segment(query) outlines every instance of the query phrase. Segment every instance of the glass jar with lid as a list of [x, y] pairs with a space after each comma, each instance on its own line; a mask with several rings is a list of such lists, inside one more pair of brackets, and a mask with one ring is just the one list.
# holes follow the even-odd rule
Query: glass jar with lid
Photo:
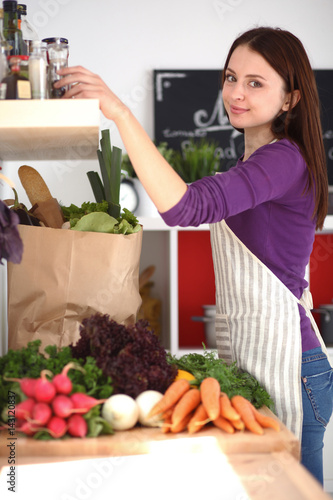
[[67, 85], [59, 88], [54, 88], [53, 84], [57, 81], [61, 80], [61, 76], [57, 73], [59, 69], [61, 69], [68, 66], [68, 51], [69, 49], [68, 44], [58, 41], [49, 45], [48, 45], [47, 49], [49, 65], [48, 68], [48, 92], [49, 98], [60, 98], [64, 95], [67, 90]]

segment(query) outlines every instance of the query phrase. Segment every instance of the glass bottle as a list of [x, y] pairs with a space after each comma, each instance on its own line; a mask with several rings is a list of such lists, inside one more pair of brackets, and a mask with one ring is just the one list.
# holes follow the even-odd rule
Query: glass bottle
[[29, 77], [31, 88], [32, 99], [43, 99], [47, 98], [47, 77], [46, 70], [47, 66], [45, 52], [46, 48], [44, 43], [40, 41], [33, 41], [31, 47], [32, 51], [29, 58]]
[[9, 62], [10, 70], [10, 74], [1, 81], [7, 85], [6, 95], [6, 99], [31, 99], [31, 88], [29, 79], [26, 76], [22, 75], [21, 66], [21, 57], [28, 57], [26, 56], [11, 56]]
[[10, 46], [10, 55], [19, 55], [24, 53], [22, 34], [21, 30], [18, 27], [17, 2], [10, 0], [4, 0], [3, 3], [4, 16], [3, 33], [5, 38]]
[[18, 11], [19, 23], [20, 23], [19, 28], [21, 29], [22, 33], [23, 42], [26, 46], [26, 52], [29, 56], [32, 50], [32, 41], [38, 41], [39, 37], [36, 31], [30, 23], [27, 17], [27, 4], [18, 4], [17, 7]]
[[[4, 13], [2, 8], [0, 8], [0, 83], [4, 77], [8, 75], [9, 69], [7, 59], [8, 54], [9, 56], [9, 45], [6, 40], [3, 34], [3, 21]], [[0, 84], [0, 99], [5, 99], [6, 91], [6, 84]]]
[[0, 100], [2, 100], [6, 98], [7, 85], [6, 82], [2, 83], [2, 81], [7, 75], [8, 77], [9, 70], [7, 62], [7, 57], [4, 49], [1, 45], [0, 48]]
[[53, 84], [62, 78], [57, 72], [61, 68], [67, 67], [68, 63], [68, 45], [59, 41], [58, 42], [48, 45], [47, 50], [49, 63], [48, 70], [48, 94], [49, 98], [60, 98], [64, 95], [67, 90], [67, 85], [60, 88], [54, 88]]
[[4, 35], [3, 30], [4, 16], [4, 12], [3, 8], [0, 8], [0, 47], [4, 47], [4, 48], [7, 53], [7, 55], [9, 55], [10, 47]]

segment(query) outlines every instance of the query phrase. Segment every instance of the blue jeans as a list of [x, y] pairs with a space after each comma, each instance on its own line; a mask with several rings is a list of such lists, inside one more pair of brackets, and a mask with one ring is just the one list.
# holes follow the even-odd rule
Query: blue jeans
[[302, 359], [302, 371], [301, 369], [302, 383], [303, 423], [301, 449], [301, 462], [318, 481], [323, 485], [323, 441], [326, 428], [332, 413], [333, 399], [333, 371], [325, 355], [320, 347], [303, 352]]

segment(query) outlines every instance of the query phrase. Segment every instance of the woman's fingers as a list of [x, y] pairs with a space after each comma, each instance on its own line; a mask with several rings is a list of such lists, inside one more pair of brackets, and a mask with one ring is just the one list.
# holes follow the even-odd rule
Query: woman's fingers
[[96, 75], [81, 67], [67, 67], [69, 68], [64, 68], [58, 71], [58, 73], [62, 78], [54, 84], [57, 88], [66, 85], [71, 85], [75, 84], [84, 83], [91, 85], [97, 85], [101, 87], [107, 87], [98, 75]]
[[54, 83], [55, 88], [62, 87], [67, 85], [71, 88], [64, 94], [63, 98], [82, 98], [99, 99], [100, 108], [107, 119], [116, 120], [118, 116], [122, 115], [126, 107], [109, 88], [99, 76], [81, 66], [62, 68], [58, 73], [62, 78], [58, 81]]

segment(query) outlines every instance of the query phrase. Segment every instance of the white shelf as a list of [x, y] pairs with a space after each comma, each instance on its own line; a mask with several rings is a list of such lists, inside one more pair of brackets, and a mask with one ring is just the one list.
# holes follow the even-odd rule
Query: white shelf
[[0, 156], [3, 161], [17, 160], [21, 161], [40, 160], [79, 159], [90, 159], [95, 158], [99, 143], [100, 113], [98, 99], [48, 99], [46, 100], [0, 100]]
[[142, 217], [139, 215], [137, 215], [138, 220], [143, 227], [143, 230], [150, 231], [177, 231], [182, 230], [180, 231], [197, 230], [209, 230], [209, 224], [203, 224], [198, 227], [185, 227], [177, 226], [171, 227], [166, 224], [161, 217]]
[[325, 220], [324, 227], [322, 232], [329, 233], [333, 232], [333, 215], [328, 215]]
[[[147, 231], [170, 231], [174, 230], [176, 231], [205, 230], [209, 230], [209, 224], [203, 224], [197, 227], [185, 227], [177, 226], [171, 227], [166, 224], [161, 217], [149, 217], [137, 215], [139, 222], [143, 225], [143, 229]], [[325, 233], [329, 233], [333, 232], [333, 214], [326, 217], [324, 226], [323, 230], [318, 232], [318, 234]]]

